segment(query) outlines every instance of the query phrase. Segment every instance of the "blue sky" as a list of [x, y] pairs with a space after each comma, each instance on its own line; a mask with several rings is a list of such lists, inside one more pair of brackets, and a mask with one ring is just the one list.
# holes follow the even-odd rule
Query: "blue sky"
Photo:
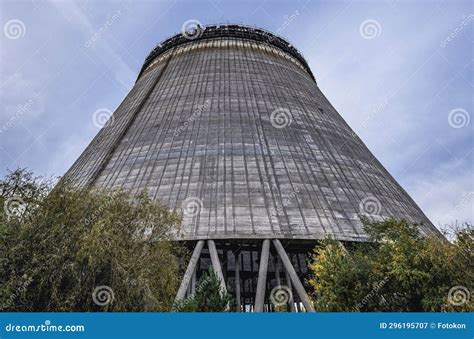
[[287, 39], [303, 53], [316, 77], [319, 87], [374, 154], [416, 201], [435, 225], [440, 226], [456, 221], [473, 221], [474, 217], [474, 127], [474, 49], [474, 1], [441, 1], [226, 1], [222, 0], [188, 1], [177, 0], [165, 1], [76, 1], [2, 0], [0, 4], [0, 21], [2, 28], [0, 40], [1, 75], [0, 110], [0, 168], [2, 176], [8, 168], [28, 167], [38, 174], [60, 176], [69, 168], [99, 130], [93, 119], [94, 112], [101, 109], [114, 110], [132, 87], [145, 57], [158, 42], [179, 31], [187, 20], [194, 19], [205, 24], [230, 22], [254, 25], [276, 32]]

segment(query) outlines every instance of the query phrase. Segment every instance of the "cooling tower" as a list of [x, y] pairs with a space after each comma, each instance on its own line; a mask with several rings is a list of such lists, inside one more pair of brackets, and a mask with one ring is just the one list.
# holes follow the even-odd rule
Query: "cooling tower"
[[148, 56], [131, 91], [65, 176], [80, 184], [110, 189], [124, 188], [133, 192], [148, 191], [151, 196], [174, 208], [183, 208], [182, 231], [176, 241], [187, 241], [194, 251], [177, 297], [181, 299], [195, 288], [197, 277], [211, 264], [221, 278], [224, 287], [234, 294], [238, 310], [272, 310], [270, 290], [274, 286], [284, 286], [290, 294], [308, 310], [312, 310], [300, 279], [306, 274], [306, 253], [318, 240], [330, 236], [343, 242], [367, 241], [360, 219], [362, 214], [375, 221], [387, 218], [402, 218], [419, 223], [422, 234], [436, 233], [436, 229], [410, 197], [371, 153], [318, 88], [315, 78], [303, 56], [288, 41], [261, 29], [238, 25], [202, 26], [176, 35], [159, 44]]

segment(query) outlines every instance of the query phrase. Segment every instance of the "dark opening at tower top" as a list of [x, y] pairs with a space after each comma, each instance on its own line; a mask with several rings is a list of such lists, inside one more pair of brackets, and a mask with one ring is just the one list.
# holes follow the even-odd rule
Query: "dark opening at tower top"
[[287, 40], [261, 28], [244, 25], [231, 24], [209, 25], [202, 25], [193, 21], [189, 27], [183, 26], [182, 32], [176, 34], [160, 42], [150, 53], [146, 58], [144, 63], [140, 71], [139, 76], [156, 57], [173, 47], [193, 41], [221, 38], [226, 38], [247, 39], [266, 44], [270, 44], [279, 48], [283, 51], [291, 55], [301, 62], [313, 79], [315, 79], [305, 59], [295, 47], [290, 44]]

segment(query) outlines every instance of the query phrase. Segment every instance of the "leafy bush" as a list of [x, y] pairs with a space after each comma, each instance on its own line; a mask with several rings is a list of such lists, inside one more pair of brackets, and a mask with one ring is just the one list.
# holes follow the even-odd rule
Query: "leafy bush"
[[426, 312], [453, 311], [473, 311], [474, 307], [470, 299], [472, 284], [474, 280], [473, 263], [474, 229], [469, 225], [457, 231], [455, 239], [452, 243], [441, 237], [422, 237], [417, 226], [404, 220], [389, 220], [384, 222], [370, 223], [364, 220], [366, 232], [372, 237], [372, 243], [353, 244], [348, 253], [335, 240], [327, 240], [320, 246], [316, 247], [309, 266], [312, 276], [308, 282], [314, 289], [314, 298], [315, 306], [318, 311], [403, 311]]
[[153, 201], [144, 193], [134, 197], [123, 191], [110, 192], [77, 187], [63, 181], [53, 187], [52, 181], [34, 177], [31, 173], [25, 170], [15, 170], [0, 182], [0, 201], [4, 207], [0, 214], [0, 310], [5, 311], [167, 311], [171, 308], [180, 277], [179, 256], [183, 254], [182, 248], [170, 242], [170, 235], [178, 231], [181, 216], [157, 202]]

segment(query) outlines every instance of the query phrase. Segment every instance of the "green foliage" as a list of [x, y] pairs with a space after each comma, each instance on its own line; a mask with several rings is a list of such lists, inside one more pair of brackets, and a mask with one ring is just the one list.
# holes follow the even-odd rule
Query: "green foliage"
[[45, 181], [24, 170], [17, 170], [0, 181], [0, 201], [5, 207], [0, 213], [0, 310], [6, 311], [170, 311], [180, 276], [178, 261], [183, 249], [169, 241], [170, 234], [177, 231], [180, 221], [179, 215], [151, 199], [144, 193], [135, 198], [122, 191], [109, 192], [76, 187], [64, 181], [53, 187], [50, 181]]
[[371, 236], [372, 243], [353, 244], [348, 254], [335, 240], [326, 240], [322, 245], [315, 248], [309, 267], [312, 275], [308, 282], [313, 287], [315, 307], [318, 311], [379, 311], [406, 312], [473, 311], [474, 307], [469, 297], [474, 279], [473, 262], [474, 229], [469, 226], [456, 232], [456, 239], [451, 243], [441, 237], [430, 236], [422, 237], [418, 230], [418, 226], [403, 220], [391, 220], [375, 223], [364, 221], [366, 232]]
[[204, 273], [197, 285], [196, 292], [185, 299], [176, 303], [174, 310], [181, 312], [223, 312], [228, 311], [232, 300], [231, 295], [225, 291], [222, 291], [220, 280], [215, 272], [211, 268], [208, 273]]

